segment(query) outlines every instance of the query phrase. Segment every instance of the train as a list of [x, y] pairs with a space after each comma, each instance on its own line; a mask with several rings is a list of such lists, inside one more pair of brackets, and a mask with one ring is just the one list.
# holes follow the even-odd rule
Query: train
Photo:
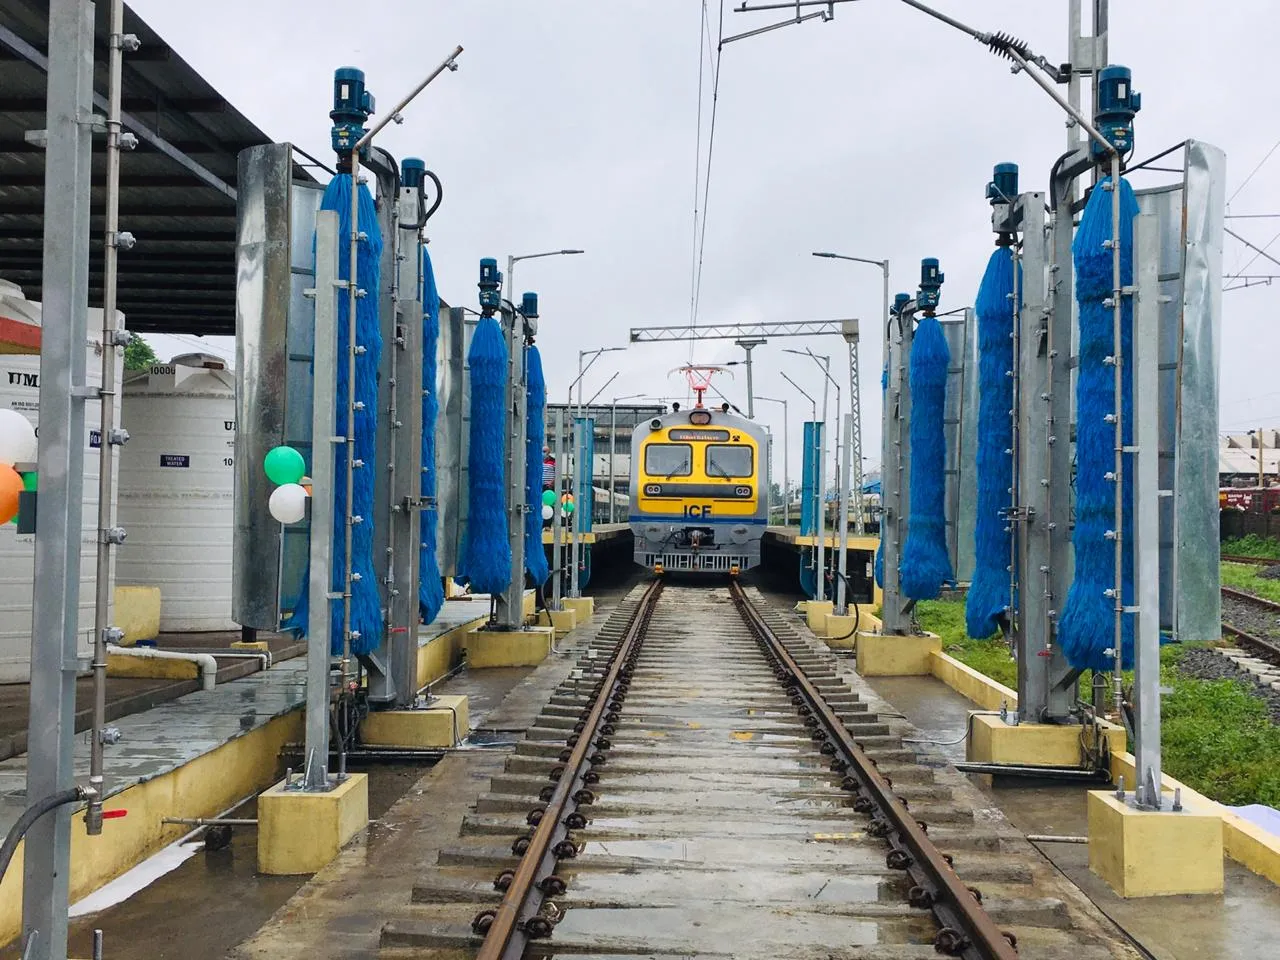
[[634, 536], [634, 561], [656, 574], [679, 572], [737, 575], [760, 565], [761, 546], [769, 515], [769, 435], [761, 425], [731, 412], [728, 402], [715, 410], [703, 406], [700, 390], [697, 404], [688, 410], [673, 402], [670, 412], [637, 425], [631, 439], [631, 501], [628, 521]]

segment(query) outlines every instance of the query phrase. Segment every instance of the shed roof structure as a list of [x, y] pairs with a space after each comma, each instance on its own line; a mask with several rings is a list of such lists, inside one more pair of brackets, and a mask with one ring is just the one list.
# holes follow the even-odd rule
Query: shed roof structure
[[[235, 333], [235, 264], [237, 160], [240, 150], [272, 140], [231, 105], [126, 5], [124, 29], [141, 40], [141, 49], [124, 56], [122, 102], [124, 130], [137, 136], [138, 148], [121, 154], [120, 229], [136, 236], [137, 246], [119, 257], [119, 305], [130, 331], [230, 335]], [[6, 0], [0, 7], [0, 277], [20, 285], [28, 299], [41, 300], [45, 157], [40, 134], [45, 122], [49, 3], [45, 0]], [[97, 137], [93, 152], [90, 306], [101, 304], [103, 233], [105, 213], [105, 138]], [[106, 116], [109, 3], [98, 3], [95, 27], [95, 114]], [[314, 179], [300, 166], [294, 173], [301, 179]]]

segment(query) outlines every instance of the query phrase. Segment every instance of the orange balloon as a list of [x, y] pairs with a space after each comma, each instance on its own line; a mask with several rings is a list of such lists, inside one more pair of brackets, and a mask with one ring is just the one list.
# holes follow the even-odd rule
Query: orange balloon
[[8, 465], [0, 465], [0, 524], [7, 523], [18, 514], [19, 494], [23, 489], [23, 482], [21, 477], [13, 467]]

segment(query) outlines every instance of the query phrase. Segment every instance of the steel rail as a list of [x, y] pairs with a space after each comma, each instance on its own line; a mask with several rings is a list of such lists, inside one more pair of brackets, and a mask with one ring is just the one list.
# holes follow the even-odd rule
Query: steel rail
[[822, 729], [814, 737], [823, 741], [822, 752], [835, 754], [831, 768], [846, 775], [842, 787], [857, 794], [853, 809], [872, 816], [867, 835], [884, 837], [891, 847], [886, 859], [889, 869], [904, 870], [914, 883], [907, 897], [913, 906], [930, 910], [940, 925], [934, 943], [939, 952], [967, 960], [1017, 960], [1015, 937], [1001, 931], [981, 905], [978, 894], [960, 880], [946, 856], [927, 838], [926, 825], [912, 817], [904, 801], [893, 793], [891, 781], [877, 771], [875, 761], [860, 748], [847, 728], [769, 626], [736, 580], [729, 587], [735, 606], [775, 667], [775, 672], [807, 720], [811, 717]]
[[554, 874], [558, 861], [577, 855], [569, 831], [586, 825], [577, 808], [595, 800], [586, 786], [594, 781], [592, 766], [603, 764], [612, 728], [629, 684], [633, 664], [664, 583], [656, 578], [647, 588], [611, 658], [604, 677], [596, 689], [593, 702], [567, 741], [570, 749], [561, 754], [562, 765], [551, 772], [555, 785], [548, 796], [544, 790], [545, 806], [534, 810], [528, 818], [535, 831], [516, 840], [512, 850], [522, 857], [515, 871], [505, 871], [494, 883], [505, 895], [496, 910], [484, 910], [473, 921], [473, 930], [485, 936], [476, 960], [519, 960], [529, 940], [549, 936], [554, 923], [539, 914], [545, 898], [565, 892], [564, 881]]
[[1264, 651], [1269, 656], [1275, 658], [1276, 662], [1280, 664], [1280, 646], [1273, 642], [1260, 638], [1241, 629], [1223, 620], [1221, 626], [1224, 633], [1244, 642], [1257, 647]]
[[1275, 565], [1280, 564], [1280, 559], [1273, 558], [1236, 555], [1220, 554], [1220, 561], [1225, 562], [1241, 564], [1262, 565]]
[[1225, 596], [1274, 612], [1280, 613], [1280, 604], [1257, 595], [1226, 586], [1221, 586], [1221, 593]]

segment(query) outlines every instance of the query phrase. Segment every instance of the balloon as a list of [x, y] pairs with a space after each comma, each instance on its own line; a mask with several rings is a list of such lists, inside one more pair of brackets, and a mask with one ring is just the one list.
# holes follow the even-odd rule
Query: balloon
[[542, 505], [550, 507], [555, 505], [556, 495], [553, 490], [544, 490], [542, 494]]
[[24, 485], [24, 489], [28, 491], [34, 491], [38, 489], [38, 474], [34, 471], [22, 474]]
[[274, 483], [282, 485], [296, 484], [305, 476], [305, 461], [301, 454], [294, 448], [287, 446], [277, 446], [269, 451], [264, 459], [264, 468], [269, 479]]
[[551, 520], [554, 515], [553, 507], [544, 503], [541, 514], [544, 521]]
[[573, 514], [575, 507], [573, 501], [569, 500], [563, 504], [562, 509], [565, 514]]
[[10, 409], [0, 409], [0, 464], [14, 465], [19, 463], [34, 462], [37, 456], [37, 441], [34, 426], [20, 413]]
[[18, 514], [19, 494], [23, 488], [23, 478], [9, 465], [0, 465], [0, 523], [7, 523]]
[[303, 487], [295, 483], [288, 483], [280, 486], [271, 494], [269, 502], [269, 509], [272, 516], [282, 524], [290, 524], [302, 520], [305, 515], [307, 494]]

